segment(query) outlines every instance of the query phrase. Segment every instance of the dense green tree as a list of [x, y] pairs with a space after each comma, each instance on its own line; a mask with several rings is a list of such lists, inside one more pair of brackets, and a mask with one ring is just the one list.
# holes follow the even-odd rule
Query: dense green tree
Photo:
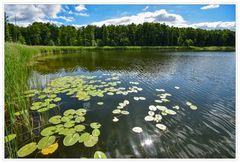
[[154, 23], [150, 23], [122, 25], [110, 25], [108, 26], [104, 25], [100, 27], [92, 25], [84, 26], [77, 29], [72, 26], [61, 26], [59, 27], [53, 24], [36, 22], [32, 24], [27, 27], [21, 27], [11, 24], [7, 23], [7, 17], [5, 14], [5, 41], [11, 41], [16, 42], [25, 43], [29, 45], [45, 45], [76, 46], [235, 46], [235, 32], [228, 30], [208, 30], [189, 28], [183, 28], [171, 27], [164, 24]]
[[12, 39], [9, 31], [8, 19], [8, 15], [7, 17], [6, 13], [4, 13], [4, 23], [5, 37], [5, 41], [9, 42], [13, 40]]

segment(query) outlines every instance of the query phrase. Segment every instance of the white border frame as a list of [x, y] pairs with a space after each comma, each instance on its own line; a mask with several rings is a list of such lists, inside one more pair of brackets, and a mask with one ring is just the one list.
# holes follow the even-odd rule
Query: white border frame
[[[239, 91], [240, 93], [239, 86], [239, 65], [238, 61], [240, 61], [239, 48], [239, 20], [240, 16], [239, 7], [239, 0], [223, 0], [225, 1], [217, 0], [185, 0], [181, 1], [173, 0], [150, 0], [152, 1], [146, 0], [60, 0], [62, 1], [56, 0], [41, 0], [2, 0], [0, 4], [0, 8], [1, 14], [0, 20], [3, 20], [4, 20], [4, 4], [36, 4], [34, 3], [43, 4], [147, 4], [204, 4], [236, 4], [236, 20], [235, 18], [236, 24], [236, 86], [235, 93], [236, 91], [235, 123], [236, 121], [235, 128], [235, 149], [236, 147], [235, 155], [235, 159], [176, 159], [116, 159], [98, 160], [96, 161], [130, 161], [139, 162], [145, 161], [149, 162], [149, 161], [153, 162], [158, 161], [164, 162], [168, 161], [172, 162], [173, 161], [183, 162], [196, 161], [205, 161], [207, 162], [214, 161], [235, 162], [239, 160], [239, 137], [238, 139], [239, 133], [239, 110], [238, 112], [239, 106]], [[1, 66], [0, 71], [0, 92], [1, 96], [0, 101], [0, 106], [1, 110], [0, 117], [2, 124], [4, 124], [4, 113], [3, 109], [4, 103], [4, 32], [3, 34], [4, 29], [4, 25], [3, 21], [1, 21], [0, 26], [0, 39], [1, 37], [0, 44], [1, 53], [0, 66]], [[4, 125], [1, 125], [1, 130], [0, 143], [1, 143], [0, 152], [1, 160], [6, 162], [29, 161], [44, 161], [48, 162], [55, 161], [91, 161], [91, 162], [96, 160], [90, 159], [83, 160], [75, 159], [4, 159]]]

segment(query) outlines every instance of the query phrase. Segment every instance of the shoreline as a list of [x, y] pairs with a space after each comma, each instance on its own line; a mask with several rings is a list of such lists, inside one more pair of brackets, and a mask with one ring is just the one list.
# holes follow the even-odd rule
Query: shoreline
[[97, 47], [89, 46], [28, 46], [26, 47], [31, 47], [39, 49], [41, 53], [56, 53], [75, 52], [85, 50], [152, 50], [167, 51], [171, 52], [176, 51], [186, 52], [193, 51], [217, 51], [235, 51], [235, 47], [229, 46], [212, 46], [202, 47], [192, 46], [188, 47], [184, 46], [105, 46], [101, 47], [95, 46]]

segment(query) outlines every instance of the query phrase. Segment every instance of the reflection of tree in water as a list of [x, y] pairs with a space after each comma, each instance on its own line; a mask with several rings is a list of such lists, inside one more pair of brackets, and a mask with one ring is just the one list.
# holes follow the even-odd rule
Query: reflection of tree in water
[[145, 51], [147, 50], [137, 51], [127, 51], [118, 50], [114, 51], [97, 51], [89, 52], [87, 51], [74, 54], [66, 54], [54, 55], [43, 57], [38, 58], [36, 63], [32, 68], [41, 74], [46, 74], [59, 72], [60, 70], [64, 69], [65, 72], [73, 72], [80, 68], [83, 70], [91, 72], [98, 71], [120, 71], [135, 72], [139, 72], [141, 75], [145, 73], [145, 75], [149, 73], [152, 74], [157, 74], [166, 73], [170, 72], [175, 71], [176, 61], [178, 57], [172, 57], [167, 53], [151, 50]]

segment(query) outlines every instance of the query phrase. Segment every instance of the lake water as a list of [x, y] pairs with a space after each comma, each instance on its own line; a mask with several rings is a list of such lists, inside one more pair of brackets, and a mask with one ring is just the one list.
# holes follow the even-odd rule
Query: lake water
[[[126, 89], [133, 86], [139, 87], [141, 91], [134, 93], [128, 93], [127, 95], [117, 94], [110, 96], [106, 94], [102, 97], [92, 97], [87, 101], [82, 101], [62, 93], [58, 94], [62, 99], [58, 109], [54, 108], [42, 113], [37, 113], [33, 112], [36, 124], [47, 125], [47, 120], [39, 122], [38, 117], [50, 117], [58, 114], [62, 115], [65, 110], [70, 109], [87, 108], [86, 123], [94, 122], [98, 122], [102, 125], [100, 129], [101, 133], [98, 142], [94, 147], [88, 148], [81, 143], [77, 143], [72, 146], [63, 146], [63, 135], [57, 135], [59, 147], [52, 155], [44, 156], [36, 152], [31, 157], [71, 158], [92, 157], [96, 150], [104, 151], [109, 158], [231, 158], [235, 157], [235, 52], [161, 52], [157, 50], [110, 50], [108, 51], [86, 51], [73, 54], [68, 54], [50, 55], [38, 58], [32, 68], [31, 76], [28, 83], [33, 87], [37, 85], [43, 88], [54, 79], [60, 78], [64, 76], [95, 76], [95, 79], [105, 81], [114, 73], [117, 77], [116, 81], [120, 81], [116, 87], [122, 87]], [[177, 115], [162, 115], [162, 119], [160, 123], [166, 125], [167, 130], [163, 131], [156, 127], [156, 122], [143, 120], [148, 114], [150, 105], [161, 105], [175, 111]], [[131, 113], [128, 115], [116, 115], [111, 112], [117, 108], [119, 102], [122, 102], [127, 99], [130, 103], [124, 109]], [[154, 101], [160, 99], [156, 94], [167, 93], [172, 95], [166, 98], [171, 101], [158, 104]], [[192, 110], [185, 104], [188, 100], [197, 106], [197, 110]], [[141, 127], [143, 131], [139, 134], [132, 131], [132, 127]], [[145, 97], [147, 100], [134, 100], [134, 97]], [[119, 122], [113, 122], [114, 115], [119, 118]], [[173, 108], [176, 104], [180, 107], [178, 110]], [[165, 92], [155, 91], [163, 88]], [[103, 102], [103, 105], [98, 105], [97, 102]], [[34, 131], [38, 133], [42, 130], [38, 129]], [[179, 89], [175, 89], [176, 85]]]

